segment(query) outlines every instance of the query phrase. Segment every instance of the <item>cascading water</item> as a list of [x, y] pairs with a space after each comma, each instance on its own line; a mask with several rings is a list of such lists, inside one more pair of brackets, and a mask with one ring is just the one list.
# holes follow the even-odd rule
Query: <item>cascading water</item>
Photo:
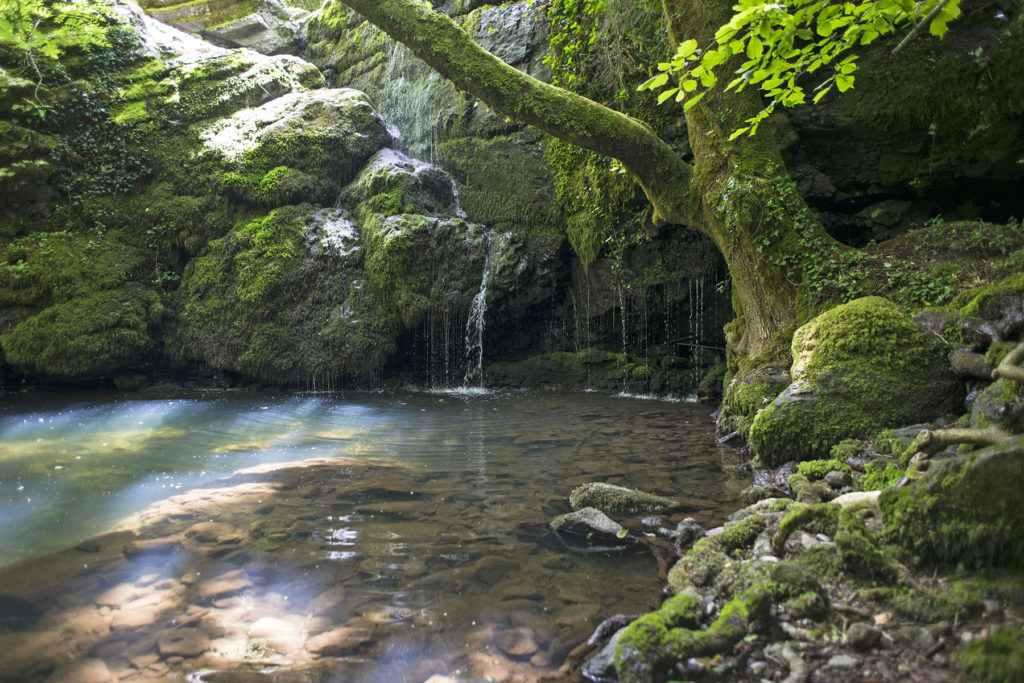
[[466, 387], [472, 386], [475, 382], [477, 386], [483, 387], [484, 382], [483, 365], [483, 353], [487, 291], [490, 274], [491, 255], [493, 239], [489, 234], [486, 241], [485, 259], [480, 287], [478, 291], [472, 300], [466, 325], [465, 342], [467, 367], [463, 382]]

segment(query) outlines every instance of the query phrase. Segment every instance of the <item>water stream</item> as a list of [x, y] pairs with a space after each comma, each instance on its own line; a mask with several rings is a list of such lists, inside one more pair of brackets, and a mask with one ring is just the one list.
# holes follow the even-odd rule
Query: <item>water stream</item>
[[[548, 534], [547, 521], [568, 510], [567, 493], [579, 483], [605, 481], [676, 496], [690, 509], [661, 519], [665, 527], [690, 514], [709, 527], [722, 522], [743, 482], [730, 452], [716, 445], [704, 405], [618, 399], [597, 394], [497, 394], [478, 392], [144, 399], [27, 395], [0, 402], [0, 564], [0, 659], [0, 672], [19, 681], [46, 681], [58, 665], [88, 664], [128, 681], [182, 674], [204, 681], [202, 671], [282, 668], [317, 672], [323, 681], [423, 681], [435, 674], [466, 678], [493, 676], [497, 680], [532, 680], [555, 669], [604, 617], [656, 607], [663, 582], [655, 556], [644, 549], [618, 556], [573, 554]], [[656, 533], [638, 520], [621, 520], [639, 532]]]

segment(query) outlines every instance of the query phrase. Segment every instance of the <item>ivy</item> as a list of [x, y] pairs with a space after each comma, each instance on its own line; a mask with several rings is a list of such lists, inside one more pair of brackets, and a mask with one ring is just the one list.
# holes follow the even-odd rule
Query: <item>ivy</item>
[[[640, 90], [659, 91], [659, 104], [671, 100], [683, 103], [685, 111], [701, 100], [707, 92], [726, 79], [725, 89], [741, 91], [748, 87], [757, 87], [766, 98], [767, 106], [732, 133], [731, 139], [747, 134], [754, 135], [760, 125], [778, 106], [791, 107], [810, 101], [816, 103], [834, 89], [842, 93], [854, 87], [858, 56], [848, 53], [856, 47], [865, 46], [913, 22], [915, 27], [900, 48], [926, 25], [930, 33], [941, 38], [948, 31], [948, 23], [960, 15], [960, 0], [866, 0], [837, 3], [830, 0], [796, 0], [787, 4], [757, 0], [740, 0], [730, 21], [718, 29], [711, 44], [702, 47], [695, 39], [682, 40], [671, 60], [657, 64], [658, 73], [639, 86]], [[805, 88], [806, 79], [816, 79], [809, 93]]]

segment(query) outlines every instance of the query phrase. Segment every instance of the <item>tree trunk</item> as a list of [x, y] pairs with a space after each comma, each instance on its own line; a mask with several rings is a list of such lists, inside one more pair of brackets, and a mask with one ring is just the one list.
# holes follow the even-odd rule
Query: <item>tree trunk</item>
[[[750, 359], [759, 355], [777, 333], [796, 324], [800, 266], [831, 241], [792, 187], [776, 147], [766, 130], [754, 138], [742, 137], [729, 143], [728, 136], [762, 107], [756, 92], [733, 93], [713, 92], [686, 114], [695, 164], [686, 164], [648, 125], [580, 96], [539, 81], [507, 65], [478, 46], [463, 30], [422, 0], [341, 0], [459, 87], [495, 109], [558, 138], [619, 160], [640, 184], [652, 204], [656, 223], [679, 223], [707, 233], [722, 252], [733, 279], [735, 313], [744, 321], [742, 337], [734, 342], [732, 351]], [[730, 3], [719, 0], [662, 0], [672, 42], [694, 36], [705, 45], [717, 26], [727, 20]]]

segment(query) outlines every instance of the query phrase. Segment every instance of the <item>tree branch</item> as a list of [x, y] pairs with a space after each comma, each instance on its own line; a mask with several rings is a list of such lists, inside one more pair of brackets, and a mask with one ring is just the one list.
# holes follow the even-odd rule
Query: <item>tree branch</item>
[[588, 99], [542, 82], [506, 64], [479, 46], [447, 16], [433, 10], [430, 4], [421, 0], [340, 0], [407, 48], [459, 88], [483, 101], [493, 108], [562, 140], [616, 159], [639, 181], [655, 209], [654, 222], [684, 223], [696, 227], [695, 204], [688, 192], [694, 170], [645, 124]]
[[948, 4], [949, 0], [941, 0], [912, 30], [891, 52], [891, 56], [895, 56], [905, 48], [908, 44], [914, 40], [924, 27], [928, 25], [941, 11]]

